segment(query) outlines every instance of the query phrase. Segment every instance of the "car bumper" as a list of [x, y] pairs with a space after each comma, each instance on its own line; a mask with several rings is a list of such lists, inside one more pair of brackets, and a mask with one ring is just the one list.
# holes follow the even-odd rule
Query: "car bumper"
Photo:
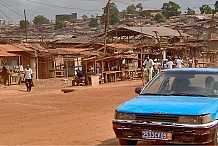
[[[213, 140], [216, 129], [218, 126], [218, 122], [217, 120], [210, 123], [198, 125], [181, 124], [175, 123], [169, 123], [147, 122], [137, 121], [117, 120], [113, 120], [113, 129], [115, 133], [117, 138], [131, 140], [136, 140], [140, 141], [141, 140], [156, 141], [160, 141], [165, 143], [184, 144], [209, 144]], [[144, 131], [156, 131], [167, 132], [172, 134], [172, 139], [170, 140], [164, 140], [146, 139], [142, 138], [142, 132]]]

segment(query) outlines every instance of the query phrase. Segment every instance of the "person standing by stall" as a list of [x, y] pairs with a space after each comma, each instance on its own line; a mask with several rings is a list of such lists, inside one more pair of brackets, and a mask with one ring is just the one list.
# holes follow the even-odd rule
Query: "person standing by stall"
[[1, 75], [3, 76], [3, 77], [4, 82], [3, 80], [4, 84], [5, 86], [8, 81], [8, 85], [10, 85], [10, 76], [11, 74], [10, 67], [5, 63], [2, 69]]
[[33, 83], [32, 78], [33, 78], [33, 74], [32, 70], [28, 64], [27, 67], [24, 72], [26, 86], [27, 88], [27, 92], [30, 92], [32, 88]]

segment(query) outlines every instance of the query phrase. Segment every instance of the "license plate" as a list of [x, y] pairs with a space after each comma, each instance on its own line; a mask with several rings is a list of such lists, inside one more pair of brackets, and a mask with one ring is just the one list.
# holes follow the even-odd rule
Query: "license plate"
[[160, 140], [172, 140], [172, 133], [165, 132], [161, 132], [149, 131], [142, 131], [142, 138], [145, 139]]

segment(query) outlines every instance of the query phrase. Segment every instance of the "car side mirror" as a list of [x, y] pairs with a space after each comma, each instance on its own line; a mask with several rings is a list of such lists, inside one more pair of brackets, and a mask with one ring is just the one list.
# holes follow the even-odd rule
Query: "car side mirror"
[[136, 87], [135, 89], [135, 93], [140, 94], [140, 93], [142, 90], [142, 88], [140, 87]]

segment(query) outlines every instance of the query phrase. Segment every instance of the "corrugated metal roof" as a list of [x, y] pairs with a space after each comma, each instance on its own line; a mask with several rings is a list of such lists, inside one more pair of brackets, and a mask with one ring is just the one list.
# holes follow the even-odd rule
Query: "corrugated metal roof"
[[[161, 26], [157, 27], [153, 26], [148, 26], [150, 27], [125, 27], [123, 28], [138, 32], [139, 33], [143, 33], [147, 35], [156, 37], [155, 32], [153, 31], [157, 31], [159, 36], [161, 37], [172, 36], [180, 36], [179, 32], [176, 30], [171, 29], [166, 27]], [[188, 34], [182, 33], [183, 36], [189, 36]]]
[[3, 50], [1, 51], [12, 52], [29, 52], [34, 51], [30, 49], [25, 47], [26, 46], [24, 46], [20, 44], [12, 45], [14, 44], [3, 44], [5, 45], [0, 45], [0, 51]]
[[128, 49], [132, 49], [136, 48], [132, 45], [128, 44], [118, 44], [112, 43], [114, 44], [107, 44], [107, 46], [112, 47], [118, 49], [124, 49], [124, 50]]
[[14, 57], [21, 56], [16, 54], [5, 52], [7, 51], [1, 51], [0, 49], [0, 57]]

